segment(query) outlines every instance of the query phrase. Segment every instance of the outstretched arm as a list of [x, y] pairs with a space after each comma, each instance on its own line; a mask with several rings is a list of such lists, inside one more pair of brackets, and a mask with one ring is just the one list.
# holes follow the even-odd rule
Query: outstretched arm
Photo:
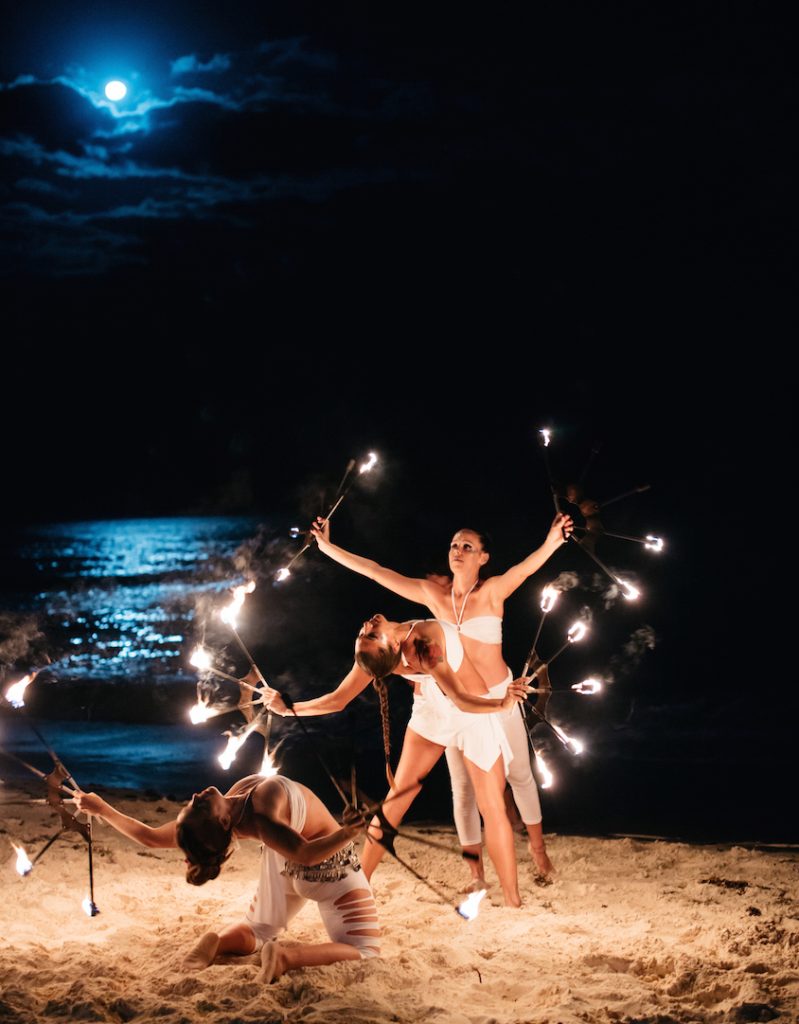
[[138, 820], [119, 811], [96, 794], [79, 792], [75, 799], [78, 810], [99, 817], [110, 825], [117, 831], [143, 846], [155, 848], [177, 848], [175, 820], [156, 827], [149, 826]]
[[493, 577], [488, 581], [499, 598], [503, 601], [515, 591], [526, 579], [537, 571], [566, 540], [573, 530], [573, 521], [566, 513], [560, 513], [554, 518], [544, 543], [521, 562], [513, 566], [503, 574]]
[[319, 516], [310, 529], [321, 551], [338, 563], [378, 583], [392, 592], [413, 602], [425, 605], [429, 605], [429, 593], [431, 585], [427, 580], [407, 577], [383, 566], [374, 561], [355, 554], [331, 543], [329, 535], [329, 521]]
[[272, 689], [267, 697], [269, 710], [283, 716], [313, 716], [341, 712], [371, 681], [372, 677], [355, 663], [337, 688], [328, 693], [312, 699], [294, 702], [291, 709], [285, 704], [279, 692]]

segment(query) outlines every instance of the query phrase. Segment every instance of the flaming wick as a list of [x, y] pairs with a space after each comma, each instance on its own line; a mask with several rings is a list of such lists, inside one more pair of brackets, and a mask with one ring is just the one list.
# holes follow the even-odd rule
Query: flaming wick
[[536, 647], [546, 615], [552, 610], [558, 598], [559, 592], [553, 585], [549, 584], [543, 588], [540, 602], [541, 614], [536, 632], [529, 652], [522, 671], [522, 677], [527, 675], [531, 664], [536, 655]]
[[571, 686], [571, 690], [580, 694], [597, 694], [602, 688], [602, 682], [593, 678], [589, 678]]
[[370, 451], [367, 461], [359, 467], [359, 475], [369, 472], [376, 464], [378, 460], [376, 453]]
[[480, 902], [486, 894], [487, 890], [483, 889], [468, 895], [466, 899], [461, 902], [456, 909], [457, 913], [463, 918], [470, 921], [475, 919], [478, 915]]
[[264, 753], [261, 766], [258, 773], [260, 776], [267, 778], [273, 777], [279, 773], [279, 769], [275, 765], [267, 749]]
[[227, 745], [223, 752], [218, 757], [218, 761], [224, 770], [228, 770], [235, 759], [237, 753], [248, 737], [260, 723], [260, 716], [256, 716], [251, 723], [248, 724], [242, 733], [237, 736], [230, 734]]
[[215, 716], [216, 712], [210, 707], [208, 702], [198, 697], [197, 703], [190, 709], [189, 714], [190, 719], [193, 724], [200, 724], [205, 722]]
[[553, 723], [549, 723], [555, 733], [564, 745], [576, 755], [582, 754], [584, 747], [582, 742], [574, 738], [568, 736], [562, 728]]
[[242, 607], [247, 594], [252, 593], [255, 589], [255, 583], [253, 579], [246, 583], [232, 588], [232, 596], [231, 603], [220, 611], [220, 618], [227, 624], [235, 628], [237, 621], [238, 614]]
[[6, 700], [15, 708], [21, 708], [25, 706], [24, 694], [26, 689], [35, 678], [38, 673], [34, 672], [24, 676], [15, 683], [9, 686], [4, 695]]
[[[354, 479], [345, 487], [345, 483], [355, 466], [355, 460], [351, 458], [337, 492], [336, 500], [324, 518], [329, 521], [348, 493], [354, 483]], [[286, 566], [278, 570], [275, 576], [275, 582], [281, 582], [290, 577], [292, 567], [295, 563], [311, 546], [313, 542], [309, 541], [296, 553]], [[367, 460], [359, 468], [359, 475], [370, 472], [378, 462], [377, 453], [370, 452]]]
[[[533, 676], [537, 676], [547, 667], [566, 649], [572, 644], [582, 641], [588, 631], [587, 623], [577, 620], [569, 629], [567, 633], [567, 638], [561, 646], [547, 662], [543, 662], [533, 671]], [[528, 674], [525, 671], [524, 675]]]
[[232, 682], [242, 686], [256, 693], [261, 694], [261, 689], [240, 679], [233, 675], [225, 672], [216, 668], [211, 664], [210, 654], [201, 646], [196, 648], [194, 653], [190, 659], [190, 663], [201, 670], [211, 673]]
[[551, 439], [551, 430], [542, 428], [539, 432], [539, 442], [541, 449], [546, 472], [553, 500], [556, 515], [561, 515], [561, 510], [560, 502], [553, 479], [548, 454], [548, 449]]
[[622, 579], [614, 573], [591, 551], [586, 547], [571, 533], [570, 538], [578, 547], [581, 550], [595, 562], [603, 571], [622, 591], [624, 597], [628, 600], [634, 600], [640, 596], [640, 591]]
[[[661, 538], [651, 535], [640, 537], [619, 534], [602, 530], [600, 535], [617, 539], [620, 539], [641, 544], [648, 550], [655, 552], [659, 552], [663, 550], [664, 542]], [[590, 532], [584, 527], [574, 527], [581, 532]]]

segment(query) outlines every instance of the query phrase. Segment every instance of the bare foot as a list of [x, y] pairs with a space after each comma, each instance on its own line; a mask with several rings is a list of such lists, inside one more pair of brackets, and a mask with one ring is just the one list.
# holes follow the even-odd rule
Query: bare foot
[[530, 852], [534, 862], [538, 878], [546, 883], [551, 883], [556, 870], [550, 859], [544, 846], [535, 847], [531, 844], [528, 844]]
[[261, 969], [257, 976], [256, 980], [265, 984], [273, 983], [279, 980], [285, 970], [285, 962], [280, 943], [273, 941], [264, 943], [261, 953]]
[[469, 882], [458, 890], [459, 893], [470, 893], [477, 892], [484, 889], [487, 890], [489, 887], [485, 879], [481, 876], [470, 878]]
[[214, 932], [207, 932], [202, 936], [191, 950], [187, 953], [182, 962], [182, 969], [190, 971], [196, 971], [205, 969], [214, 961], [220, 942], [218, 934]]

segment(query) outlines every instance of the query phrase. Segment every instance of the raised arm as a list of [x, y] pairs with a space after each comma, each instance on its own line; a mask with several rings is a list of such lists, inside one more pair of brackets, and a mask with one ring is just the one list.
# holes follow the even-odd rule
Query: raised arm
[[79, 792], [75, 799], [78, 810], [91, 815], [99, 817], [110, 825], [117, 831], [143, 846], [155, 848], [177, 848], [176, 833], [176, 822], [172, 821], [156, 827], [149, 826], [138, 820], [119, 811], [95, 793], [87, 793]]
[[294, 702], [291, 710], [284, 702], [278, 691], [269, 691], [272, 696], [267, 698], [269, 710], [282, 716], [314, 716], [335, 713], [342, 710], [370, 684], [372, 677], [354, 663], [352, 668], [337, 687], [328, 693], [312, 699]]
[[519, 563], [513, 566], [504, 573], [490, 578], [487, 582], [500, 600], [504, 601], [509, 596], [528, 578], [537, 571], [566, 540], [573, 530], [573, 521], [567, 514], [561, 513], [554, 518], [544, 543]]
[[407, 577], [385, 567], [374, 561], [347, 551], [331, 542], [329, 535], [329, 521], [319, 516], [310, 529], [321, 551], [338, 563], [378, 583], [392, 592], [410, 601], [428, 606], [431, 585], [427, 580]]

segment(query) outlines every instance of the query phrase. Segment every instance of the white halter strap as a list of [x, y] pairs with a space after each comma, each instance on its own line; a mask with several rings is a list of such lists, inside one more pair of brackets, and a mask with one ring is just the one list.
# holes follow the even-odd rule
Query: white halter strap
[[400, 648], [401, 662], [405, 668], [409, 667], [407, 660], [402, 650], [402, 645], [410, 636], [416, 624], [423, 620], [413, 620], [405, 636], [400, 644]]
[[460, 610], [459, 614], [456, 608], [454, 593], [454, 584], [451, 592], [451, 596], [454, 619], [454, 625], [459, 633], [461, 630], [461, 625], [466, 604], [468, 598], [479, 582], [479, 577], [465, 595]]

